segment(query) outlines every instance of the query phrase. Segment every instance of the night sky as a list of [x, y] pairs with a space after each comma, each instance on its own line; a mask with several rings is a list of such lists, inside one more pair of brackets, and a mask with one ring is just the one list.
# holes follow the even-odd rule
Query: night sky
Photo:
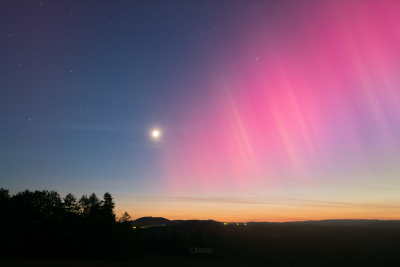
[[[0, 185], [12, 194], [25, 190], [56, 190], [62, 197], [71, 192], [77, 197], [94, 192], [100, 197], [108, 190], [115, 198], [117, 217], [126, 211], [135, 219], [144, 216], [158, 216], [173, 219], [212, 219], [222, 221], [280, 221], [334, 219], [400, 219], [400, 2], [394, 1], [129, 1], [3, 1], [0, 5]], [[161, 134], [157, 137], [151, 136], [154, 129]]]

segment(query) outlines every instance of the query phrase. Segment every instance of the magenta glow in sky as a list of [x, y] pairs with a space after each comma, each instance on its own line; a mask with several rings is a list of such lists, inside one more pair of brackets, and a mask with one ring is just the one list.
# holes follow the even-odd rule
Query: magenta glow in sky
[[[316, 186], [322, 183], [343, 183], [358, 186], [373, 186], [390, 187], [386, 182], [396, 182], [399, 189], [400, 161], [400, 27], [400, 8], [395, 2], [375, 1], [320, 1], [307, 1], [300, 3], [280, 4], [280, 13], [268, 14], [252, 9], [251, 15], [241, 17], [236, 25], [222, 42], [208, 44], [212, 53], [209, 59], [212, 63], [213, 76], [201, 86], [207, 95], [207, 100], [186, 107], [188, 115], [179, 123], [183, 130], [175, 138], [175, 146], [163, 155], [167, 173], [165, 180], [172, 192], [187, 195], [219, 192], [227, 188], [236, 192], [262, 192], [272, 190], [279, 195], [291, 195], [290, 191], [296, 186], [301, 192], [304, 181], [309, 186]], [[324, 198], [338, 199], [349, 197], [346, 193], [326, 188]], [[358, 193], [350, 197], [358, 202], [368, 201], [368, 192]], [[306, 198], [320, 198], [317, 193]], [[383, 189], [377, 195], [386, 193]]]

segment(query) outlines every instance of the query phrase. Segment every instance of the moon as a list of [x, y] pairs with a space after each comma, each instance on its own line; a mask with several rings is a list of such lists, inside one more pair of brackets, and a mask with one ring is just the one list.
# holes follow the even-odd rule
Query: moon
[[154, 130], [152, 133], [153, 137], [157, 138], [158, 136], [159, 138], [160, 132], [158, 130]]

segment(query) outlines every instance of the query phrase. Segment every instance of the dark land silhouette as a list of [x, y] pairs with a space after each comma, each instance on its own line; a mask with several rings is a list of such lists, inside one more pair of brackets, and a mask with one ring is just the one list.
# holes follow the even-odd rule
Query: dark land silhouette
[[129, 221], [132, 226], [154, 227], [155, 226], [170, 226], [174, 225], [178, 226], [195, 225], [193, 226], [210, 225], [246, 225], [250, 226], [259, 225], [269, 225], [273, 224], [288, 225], [302, 225], [307, 224], [307, 225], [330, 226], [355, 226], [376, 227], [391, 228], [396, 229], [400, 227], [400, 220], [381, 220], [373, 219], [375, 220], [361, 219], [341, 219], [319, 220], [302, 221], [280, 222], [221, 222], [213, 220], [169, 220], [165, 218], [161, 217], [155, 217], [150, 216], [146, 217], [142, 217], [135, 220], [131, 220]]
[[[231, 223], [208, 220], [170, 220], [158, 217], [143, 217], [133, 221], [126, 212], [117, 220], [114, 210], [115, 204], [110, 193], [105, 193], [101, 201], [94, 193], [89, 196], [85, 195], [78, 199], [70, 193], [63, 199], [54, 191], [22, 191], [10, 197], [8, 190], [0, 189], [1, 252], [0, 256], [2, 260], [24, 260], [28, 262], [34, 260], [97, 260], [138, 261], [149, 260], [175, 257], [185, 262], [190, 259], [210, 265], [206, 260], [211, 260], [221, 263], [242, 263], [243, 265], [280, 266], [396, 266], [400, 263], [400, 221], [358, 220], [332, 220], [278, 223], [274, 222], [261, 222]], [[157, 260], [154, 265], [160, 265], [161, 260]]]

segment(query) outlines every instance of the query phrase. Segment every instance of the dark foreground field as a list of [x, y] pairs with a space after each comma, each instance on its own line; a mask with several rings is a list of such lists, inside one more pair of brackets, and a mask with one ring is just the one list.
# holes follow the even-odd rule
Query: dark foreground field
[[[163, 226], [138, 229], [127, 228], [127, 247], [122, 254], [117, 251], [114, 258], [104, 259], [101, 254], [102, 250], [86, 258], [76, 258], [70, 257], [65, 261], [66, 256], [90, 251], [88, 246], [85, 251], [78, 250], [72, 246], [64, 254], [64, 260], [50, 254], [37, 257], [33, 254], [24, 258], [23, 254], [5, 261], [0, 261], [0, 266], [157, 266], [285, 266], [312, 266], [316, 267], [331, 266], [400, 266], [400, 231], [397, 226], [392, 228], [372, 227], [296, 225], [265, 224], [248, 226], [225, 226], [221, 225], [180, 227], [172, 226]], [[199, 253], [203, 249], [210, 249], [211, 253]], [[21, 252], [29, 253], [21, 247]], [[197, 249], [193, 254], [192, 248]]]
[[218, 267], [261, 266], [264, 264], [260, 263], [239, 262], [229, 261], [221, 261], [213, 259], [196, 259], [187, 257], [168, 255], [145, 255], [140, 259], [132, 261], [76, 261], [72, 260], [68, 261], [56, 260], [30, 260], [0, 261], [0, 266], [5, 267], [23, 267], [27, 266], [32, 267], [51, 267], [55, 266], [64, 267], [112, 267], [131, 267], [153, 267], [157, 266], [170, 267], [168, 266], [185, 267], [189, 266], [198, 267], [203, 266]]

